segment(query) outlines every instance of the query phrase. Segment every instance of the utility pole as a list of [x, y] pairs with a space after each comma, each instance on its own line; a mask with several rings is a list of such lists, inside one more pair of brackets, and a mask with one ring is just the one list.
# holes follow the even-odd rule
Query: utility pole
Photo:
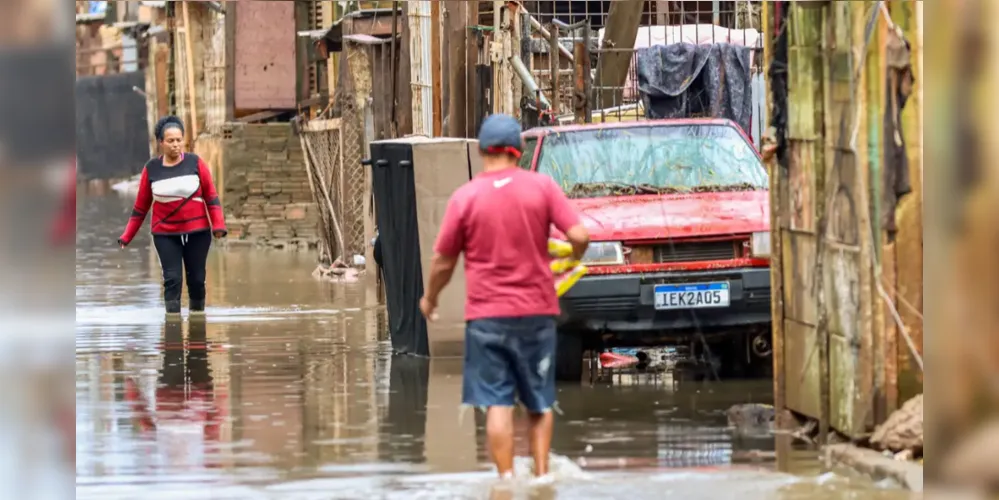
[[475, 42], [469, 35], [467, 26], [471, 24], [468, 19], [468, 9], [467, 2], [463, 0], [449, 0], [444, 3], [447, 14], [446, 23], [446, 34], [449, 66], [448, 71], [449, 85], [448, 128], [446, 135], [450, 137], [466, 137], [466, 120], [467, 116], [465, 110], [467, 104], [466, 81], [466, 72], [475, 70], [474, 66], [470, 68], [467, 64], [466, 51], [466, 45]]
[[623, 88], [634, 51], [635, 42], [645, 2], [641, 0], [620, 0], [611, 3], [598, 62], [598, 96], [597, 107], [601, 109], [621, 105]]

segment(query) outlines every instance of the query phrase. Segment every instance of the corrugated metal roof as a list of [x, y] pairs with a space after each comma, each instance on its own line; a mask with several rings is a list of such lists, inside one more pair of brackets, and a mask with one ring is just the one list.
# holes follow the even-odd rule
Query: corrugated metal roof
[[325, 37], [329, 30], [327, 29], [316, 29], [318, 30], [298, 31], [296, 36], [302, 37], [306, 37], [315, 40], [321, 39]]
[[374, 36], [363, 34], [355, 34], [343, 36], [343, 40], [366, 45], [377, 45], [390, 43], [392, 39], [379, 38]]

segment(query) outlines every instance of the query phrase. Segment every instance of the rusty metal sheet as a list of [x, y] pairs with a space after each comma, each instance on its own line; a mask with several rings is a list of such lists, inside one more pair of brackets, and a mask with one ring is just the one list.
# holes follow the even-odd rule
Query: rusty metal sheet
[[[392, 25], [392, 17], [391, 10], [385, 9], [387, 13], [379, 13], [371, 17], [358, 17], [349, 19], [350, 28], [345, 33], [352, 34], [361, 34], [380, 37], [391, 36], [393, 32]], [[397, 24], [401, 23], [401, 15], [397, 19]], [[401, 33], [401, 24], [397, 28]]]

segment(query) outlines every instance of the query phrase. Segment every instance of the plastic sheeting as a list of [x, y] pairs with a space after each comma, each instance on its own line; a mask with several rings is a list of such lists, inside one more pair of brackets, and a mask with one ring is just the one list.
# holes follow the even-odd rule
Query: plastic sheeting
[[[725, 43], [750, 47], [761, 48], [761, 33], [755, 29], [732, 29], [710, 24], [684, 24], [686, 25], [656, 26], [644, 26], [639, 28], [636, 37], [634, 46], [635, 50], [661, 45], [668, 45], [681, 43], [700, 44], [706, 44]], [[633, 75], [635, 71], [635, 61], [633, 60], [629, 69], [625, 84], [624, 93], [625, 103], [636, 97]], [[598, 47], [602, 47], [606, 29], [600, 29], [597, 34]], [[751, 52], [751, 64], [753, 55]]]
[[725, 118], [735, 121], [747, 134], [751, 129], [753, 111], [752, 106], [752, 77], [750, 61], [751, 48], [729, 44], [698, 45], [683, 43], [665, 46], [661, 45], [638, 50], [636, 69], [640, 92], [644, 101], [647, 118], [656, 119], [698, 117]]

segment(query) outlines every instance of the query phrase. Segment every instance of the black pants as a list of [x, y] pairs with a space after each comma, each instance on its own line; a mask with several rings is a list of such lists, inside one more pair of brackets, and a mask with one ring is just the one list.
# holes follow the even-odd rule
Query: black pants
[[154, 235], [153, 239], [162, 268], [164, 284], [164, 299], [168, 304], [173, 301], [180, 302], [185, 273], [187, 278], [189, 299], [203, 302], [207, 294], [205, 285], [207, 256], [212, 242], [212, 235], [210, 231], [204, 231], [183, 235]]

